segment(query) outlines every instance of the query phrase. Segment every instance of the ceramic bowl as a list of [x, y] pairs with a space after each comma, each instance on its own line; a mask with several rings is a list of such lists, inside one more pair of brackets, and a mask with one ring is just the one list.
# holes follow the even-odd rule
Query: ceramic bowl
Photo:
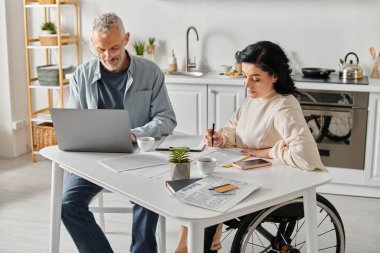
[[232, 67], [231, 65], [220, 65], [220, 72], [222, 73], [226, 73], [230, 71]]

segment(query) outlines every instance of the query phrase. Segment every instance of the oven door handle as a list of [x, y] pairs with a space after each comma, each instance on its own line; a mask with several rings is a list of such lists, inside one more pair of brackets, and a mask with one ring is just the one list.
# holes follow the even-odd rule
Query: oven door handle
[[306, 108], [302, 108], [303, 115], [306, 116], [316, 115], [321, 116], [339, 117], [348, 118], [352, 118], [353, 116], [353, 110], [350, 108], [345, 109], [347, 110], [322, 110], [322, 108], [312, 108], [314, 109]]
[[351, 108], [355, 110], [368, 110], [368, 108], [367, 107], [357, 106], [352, 106]]

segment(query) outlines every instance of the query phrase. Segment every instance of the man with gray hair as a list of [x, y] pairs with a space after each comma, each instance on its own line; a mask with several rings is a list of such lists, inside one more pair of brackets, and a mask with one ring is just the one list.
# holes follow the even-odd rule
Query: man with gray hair
[[[107, 13], [96, 17], [93, 24], [91, 40], [98, 57], [77, 67], [70, 84], [70, 90], [69, 107], [85, 109], [124, 109], [129, 111], [131, 122], [131, 138], [134, 143], [139, 136], [149, 136], [158, 137], [171, 133], [176, 125], [176, 118], [169, 99], [164, 81], [164, 75], [158, 66], [149, 60], [131, 55], [124, 48], [129, 43], [130, 33], [126, 33], [121, 19], [115, 13]], [[107, 239], [95, 220], [93, 215], [89, 210], [88, 206], [91, 201], [103, 188], [73, 174], [69, 174], [65, 179], [63, 190], [62, 211], [62, 220], [78, 249], [82, 253], [109, 253], [113, 251]], [[155, 234], [159, 215], [134, 203], [133, 210], [132, 241], [130, 248], [131, 253], [157, 253]], [[103, 131], [112, 131], [112, 129], [106, 129]]]

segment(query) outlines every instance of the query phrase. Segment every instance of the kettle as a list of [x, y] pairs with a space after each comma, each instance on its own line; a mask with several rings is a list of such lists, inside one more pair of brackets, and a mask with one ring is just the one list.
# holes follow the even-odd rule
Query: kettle
[[[359, 65], [359, 59], [357, 55], [353, 52], [349, 52], [345, 57], [342, 67], [342, 78], [345, 79], [356, 79], [354, 80], [361, 79], [363, 76], [363, 71], [361, 67]], [[353, 63], [353, 59], [348, 62], [347, 61], [349, 55], [354, 55], [356, 58], [356, 63]]]

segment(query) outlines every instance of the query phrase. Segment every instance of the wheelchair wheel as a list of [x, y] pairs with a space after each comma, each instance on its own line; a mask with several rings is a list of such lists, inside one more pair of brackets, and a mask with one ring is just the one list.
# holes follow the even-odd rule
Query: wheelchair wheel
[[[240, 225], [232, 243], [231, 253], [237, 253], [244, 252], [248, 253], [259, 252], [270, 252], [291, 253], [306, 252], [306, 228], [303, 209], [303, 201], [301, 197], [263, 210], [246, 216]], [[318, 213], [317, 222], [317, 231], [319, 252], [326, 252], [345, 253], [345, 234], [342, 221], [337, 211], [331, 203], [323, 197], [317, 194], [317, 209]]]

